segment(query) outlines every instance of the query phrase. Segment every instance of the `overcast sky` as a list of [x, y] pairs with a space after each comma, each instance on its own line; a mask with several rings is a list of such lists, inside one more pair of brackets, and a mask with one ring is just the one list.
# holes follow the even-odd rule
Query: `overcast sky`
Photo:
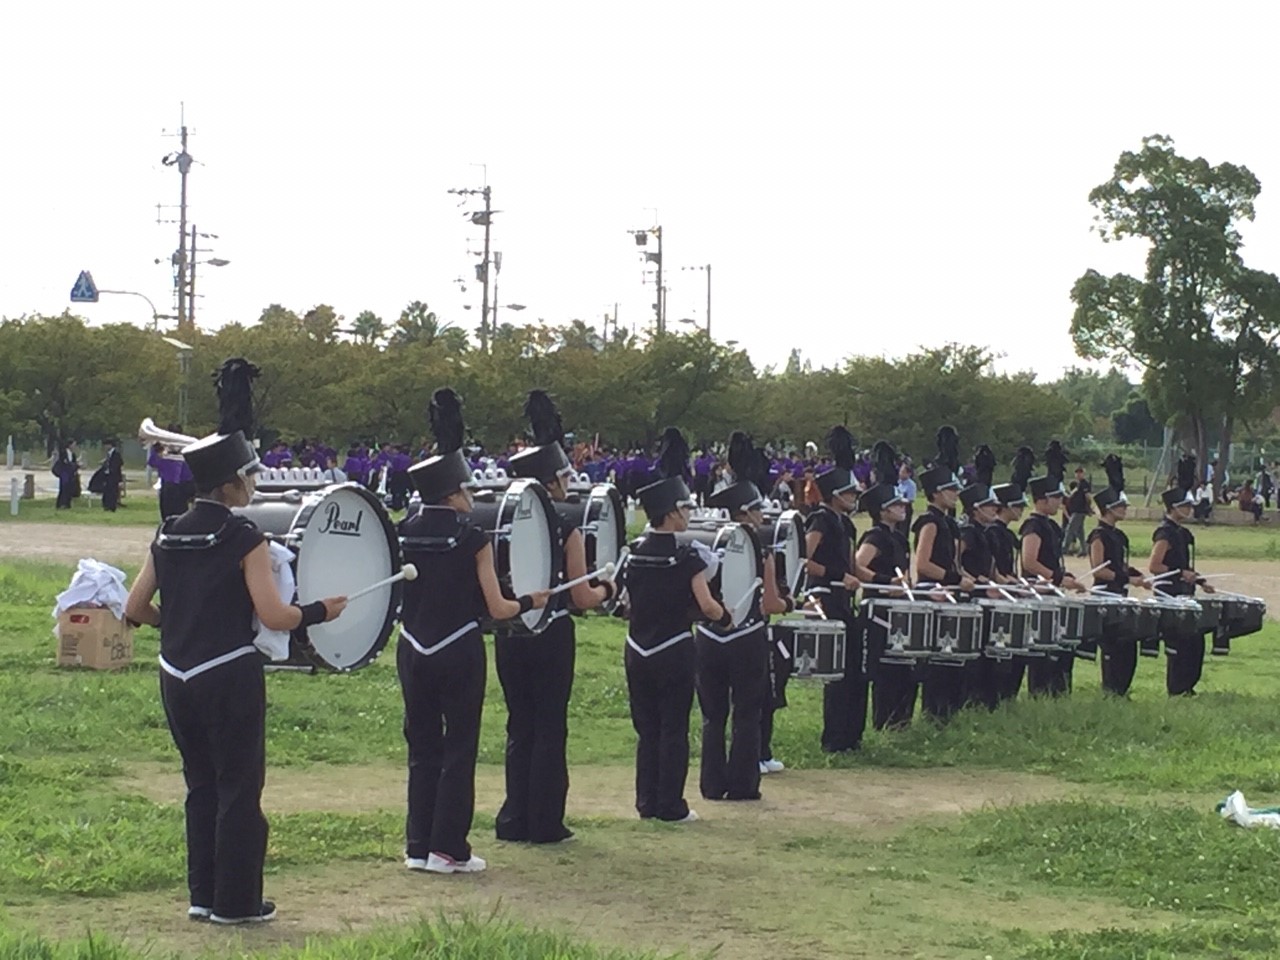
[[[1075, 361], [1068, 334], [1071, 282], [1087, 268], [1140, 271], [1142, 250], [1104, 246], [1091, 229], [1090, 188], [1107, 179], [1118, 154], [1156, 131], [1174, 136], [1179, 152], [1248, 165], [1265, 185], [1256, 223], [1245, 228], [1246, 260], [1259, 269], [1280, 270], [1280, 161], [1274, 124], [1276, 4], [1222, 3], [709, 3], [282, 3], [245, 3], [8, 3], [0, 21], [0, 315], [62, 312], [78, 270], [90, 269], [99, 287], [143, 292], [169, 314], [177, 226], [156, 224], [156, 204], [177, 205], [180, 176], [159, 159], [176, 148], [181, 102], [191, 131], [190, 217], [229, 266], [198, 268], [200, 326], [253, 321], [270, 302], [301, 311], [325, 302], [350, 319], [366, 308], [392, 322], [408, 300], [425, 299], [448, 323], [477, 326], [480, 288], [471, 280], [480, 237], [447, 189], [491, 185], [496, 209], [493, 247], [503, 253], [498, 301], [528, 306], [498, 320], [599, 321], [618, 302], [621, 324], [646, 328], [654, 297], [628, 229], [664, 226], [669, 320], [705, 320], [705, 273], [679, 268], [712, 264], [712, 334], [744, 345], [758, 364], [781, 364], [794, 346], [818, 366], [854, 353], [897, 355], [950, 340], [985, 344], [1006, 355], [1003, 369], [1033, 369], [1048, 380]], [[138, 297], [106, 296], [80, 311], [93, 322], [149, 322], [150, 310]]]

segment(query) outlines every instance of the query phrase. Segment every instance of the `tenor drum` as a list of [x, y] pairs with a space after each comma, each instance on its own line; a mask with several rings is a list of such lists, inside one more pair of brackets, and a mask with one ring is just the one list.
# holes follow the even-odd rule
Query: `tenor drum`
[[[1262, 629], [1266, 611], [1265, 601], [1259, 598], [1235, 594], [1219, 593], [1212, 595], [1221, 601], [1223, 610], [1222, 619], [1226, 625], [1225, 633], [1231, 638], [1249, 635]], [[1202, 604], [1205, 598], [1201, 598]]]
[[765, 522], [760, 531], [760, 538], [771, 550], [774, 557], [777, 577], [780, 587], [793, 596], [798, 593], [804, 576], [804, 562], [806, 558], [805, 535], [803, 518], [797, 510], [786, 510], [775, 516], [766, 515]]
[[1029, 644], [1032, 637], [1030, 604], [1021, 602], [989, 599], [979, 599], [976, 604], [983, 614], [983, 632], [985, 640], [984, 653], [993, 658], [1001, 659], [1011, 656], [1026, 656], [1030, 654]]
[[[294, 570], [299, 600], [309, 602], [331, 596], [344, 596], [395, 573], [401, 568], [401, 551], [394, 527], [377, 497], [358, 483], [345, 483], [307, 494], [256, 495], [251, 503], [233, 511], [252, 520], [269, 538], [281, 542], [295, 553]], [[291, 655], [284, 665], [317, 667], [334, 671], [352, 671], [373, 662], [385, 646], [401, 604], [402, 582], [387, 585], [351, 603], [339, 619], [293, 631], [290, 645]]]
[[[574, 499], [554, 502], [554, 509], [563, 523], [581, 531], [585, 547], [587, 571], [601, 569], [607, 563], [618, 564], [626, 543], [625, 511], [620, 493], [612, 484], [603, 483], [591, 486], [588, 490], [569, 495]], [[611, 614], [618, 605], [617, 595], [600, 608]]]
[[863, 602], [863, 612], [868, 622], [886, 631], [886, 641], [881, 660], [889, 662], [899, 662], [927, 657], [932, 652], [934, 640], [933, 615], [935, 604], [931, 602], [894, 599], [871, 599]]
[[[494, 550], [495, 566], [499, 581], [506, 595], [516, 597], [536, 591], [551, 589], [559, 582], [563, 563], [557, 516], [552, 500], [540, 483], [530, 479], [512, 480], [506, 488], [474, 503], [470, 514], [472, 522], [490, 536]], [[534, 609], [507, 621], [486, 621], [485, 630], [517, 629], [523, 632], [537, 633], [544, 630], [557, 608], [553, 602], [540, 610]]]
[[983, 611], [973, 604], [932, 603], [932, 656], [942, 659], [967, 660], [979, 657], [982, 651], [983, 625]]
[[750, 527], [736, 523], [725, 523], [719, 526], [703, 526], [675, 534], [677, 542], [683, 544], [700, 544], [704, 553], [710, 552], [714, 565], [709, 564], [707, 573], [712, 593], [732, 614], [735, 628], [745, 622], [754, 604], [747, 601], [751, 595], [759, 592], [763, 572], [760, 543], [755, 533]]
[[1200, 604], [1190, 597], [1159, 597], [1144, 601], [1144, 605], [1154, 606], [1158, 611], [1157, 633], [1161, 639], [1175, 642], [1194, 639], [1199, 633], [1199, 624], [1202, 612]]
[[843, 622], [836, 620], [804, 620], [779, 620], [769, 626], [771, 641], [783, 648], [790, 659], [792, 675], [804, 679], [835, 680], [843, 678], [846, 667], [846, 628]]

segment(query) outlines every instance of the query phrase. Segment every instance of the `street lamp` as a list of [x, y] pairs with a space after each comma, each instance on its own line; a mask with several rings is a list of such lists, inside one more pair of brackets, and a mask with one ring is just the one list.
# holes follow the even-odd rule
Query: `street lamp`
[[176, 349], [179, 363], [180, 374], [178, 411], [180, 431], [185, 433], [187, 424], [188, 408], [188, 387], [190, 375], [190, 361], [194, 348], [172, 337], [164, 336], [161, 339]]
[[158, 313], [154, 304], [146, 295], [136, 291], [120, 290], [106, 290], [100, 289], [98, 293], [103, 294], [130, 295], [139, 297], [146, 301], [151, 309], [152, 319], [152, 330], [158, 330], [158, 319], [176, 319], [175, 315], [162, 315]]

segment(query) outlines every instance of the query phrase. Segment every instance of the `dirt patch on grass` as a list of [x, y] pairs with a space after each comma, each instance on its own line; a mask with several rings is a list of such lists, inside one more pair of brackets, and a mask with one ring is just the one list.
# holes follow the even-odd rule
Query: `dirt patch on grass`
[[[697, 797], [695, 769], [686, 794], [704, 819], [746, 824], [775, 820], [851, 825], [870, 831], [890, 830], [917, 819], [959, 814], [984, 807], [1031, 803], [1082, 794], [1084, 788], [1044, 776], [999, 771], [859, 769], [838, 770], [792, 770], [763, 778], [761, 802], [710, 802]], [[375, 764], [269, 768], [263, 806], [268, 813], [325, 812], [357, 813], [401, 809], [405, 802], [405, 770], [396, 764]], [[630, 819], [635, 817], [632, 767], [598, 765], [571, 769], [569, 817]], [[125, 765], [126, 775], [118, 781], [119, 788], [161, 803], [178, 803], [185, 793], [178, 765], [136, 761]], [[486, 764], [477, 769], [477, 809], [496, 811], [504, 798], [503, 769]]]
[[1280, 565], [1274, 561], [1217, 559], [1200, 561], [1196, 568], [1203, 573], [1229, 573], [1233, 575], [1212, 581], [1219, 590], [1262, 598], [1267, 604], [1268, 616], [1272, 618], [1280, 617]]
[[82, 558], [93, 558], [107, 563], [140, 565], [155, 534], [155, 526], [116, 527], [11, 521], [4, 524], [0, 538], [0, 563], [8, 558], [74, 564]]

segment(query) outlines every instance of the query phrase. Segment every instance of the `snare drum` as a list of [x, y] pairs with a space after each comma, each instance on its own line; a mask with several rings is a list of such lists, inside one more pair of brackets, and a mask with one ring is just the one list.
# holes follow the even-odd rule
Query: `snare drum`
[[1086, 640], [1096, 639], [1100, 634], [1089, 634], [1085, 632], [1086, 602], [1083, 598], [1069, 597], [1064, 597], [1060, 599], [1059, 616], [1060, 639], [1069, 642], [1080, 642]]
[[746, 601], [752, 593], [758, 593], [761, 588], [757, 581], [763, 578], [760, 543], [752, 529], [742, 524], [726, 523], [718, 526], [703, 526], [675, 534], [677, 542], [683, 544], [696, 542], [708, 547], [719, 561], [708, 579], [713, 594], [733, 616], [733, 627], [740, 626], [750, 615], [756, 604]]
[[[556, 512], [552, 501], [544, 488], [533, 479], [515, 479], [504, 489], [474, 503], [470, 515], [471, 521], [491, 537], [498, 580], [507, 596], [517, 597], [539, 590], [551, 589], [560, 581], [563, 562]], [[557, 608], [557, 603], [549, 603], [542, 610], [533, 609], [511, 620], [485, 622], [485, 630], [516, 629], [523, 633], [539, 633], [546, 627]]]
[[798, 592], [803, 579], [806, 554], [804, 520], [797, 510], [786, 510], [775, 516], [766, 514], [765, 521], [759, 532], [760, 539], [766, 547], [770, 548], [774, 557], [777, 577], [780, 587], [794, 597]]
[[978, 599], [977, 606], [983, 615], [984, 653], [989, 657], [1001, 659], [1011, 656], [1030, 656], [1029, 641], [1032, 636], [1030, 604], [1021, 602], [989, 599]]
[[1028, 649], [1042, 652], [1062, 650], [1063, 645], [1060, 631], [1061, 605], [1059, 598], [1042, 596], [1029, 601], [1028, 606], [1030, 611]]
[[940, 659], [967, 660], [981, 656], [983, 629], [983, 611], [974, 604], [932, 603], [932, 655]]
[[1199, 624], [1202, 613], [1200, 605], [1192, 597], [1180, 596], [1176, 597], [1158, 597], [1143, 602], [1159, 609], [1158, 634], [1161, 639], [1175, 642], [1195, 639], [1199, 634]]
[[[401, 570], [401, 547], [387, 513], [375, 495], [358, 483], [345, 483], [309, 493], [256, 494], [250, 504], [232, 511], [251, 519], [268, 537], [281, 542], [295, 553], [294, 570], [299, 599], [305, 602], [346, 595]], [[397, 581], [351, 603], [340, 618], [293, 631], [286, 666], [318, 667], [334, 671], [352, 671], [373, 662], [385, 646], [400, 608], [403, 585]]]
[[870, 599], [863, 601], [862, 610], [868, 622], [884, 630], [886, 634], [885, 647], [879, 659], [892, 663], [914, 660], [926, 657], [932, 652], [934, 639], [933, 616], [935, 604], [931, 602], [896, 599]]
[[[563, 523], [580, 531], [583, 537], [588, 571], [598, 570], [608, 563], [617, 564], [626, 545], [625, 511], [620, 493], [612, 484], [603, 483], [594, 485], [582, 493], [571, 493], [572, 500], [554, 502], [554, 508]], [[601, 605], [602, 610], [611, 614], [619, 604], [616, 593], [611, 600]]]
[[837, 680], [844, 678], [846, 666], [846, 626], [841, 620], [779, 620], [769, 626], [770, 640], [784, 649], [791, 662], [791, 674], [802, 679]]

